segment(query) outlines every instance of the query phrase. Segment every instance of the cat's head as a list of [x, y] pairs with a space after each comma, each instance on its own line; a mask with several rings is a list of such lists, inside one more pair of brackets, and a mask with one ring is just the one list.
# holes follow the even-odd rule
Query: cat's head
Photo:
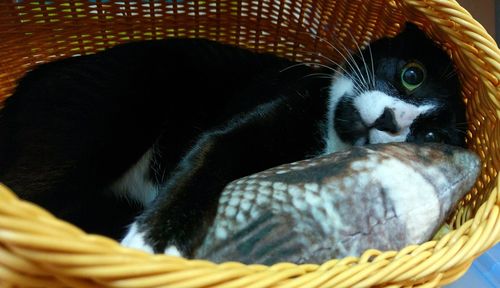
[[403, 31], [394, 38], [384, 38], [374, 42], [370, 46], [351, 58], [345, 54], [345, 62], [334, 77], [330, 91], [328, 135], [326, 153], [333, 152], [347, 146], [392, 142], [440, 142], [461, 146], [465, 146], [465, 108], [460, 93], [460, 84], [449, 56], [413, 24], [408, 23]]

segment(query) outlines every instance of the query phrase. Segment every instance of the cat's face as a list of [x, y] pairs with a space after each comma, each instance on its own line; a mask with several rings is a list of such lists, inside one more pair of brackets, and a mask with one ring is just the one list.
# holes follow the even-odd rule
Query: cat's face
[[385, 38], [372, 43], [370, 49], [366, 49], [344, 64], [335, 76], [330, 89], [329, 122], [326, 153], [330, 153], [348, 146], [392, 142], [441, 142], [454, 145], [464, 146], [465, 122], [465, 107], [460, 95], [459, 81], [449, 57], [420, 31], [415, 25], [407, 24], [405, 30], [394, 38]]

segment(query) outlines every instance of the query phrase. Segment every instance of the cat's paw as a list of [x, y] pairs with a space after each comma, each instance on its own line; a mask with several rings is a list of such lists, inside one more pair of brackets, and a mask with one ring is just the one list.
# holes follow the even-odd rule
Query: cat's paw
[[[138, 224], [136, 221], [130, 227], [125, 237], [121, 240], [121, 245], [132, 248], [144, 251], [149, 253], [154, 254], [153, 246], [148, 244], [145, 238], [146, 234], [144, 231], [139, 231]], [[181, 254], [176, 247], [172, 245], [165, 249], [164, 254], [175, 256], [181, 256]]]
[[147, 244], [145, 239], [146, 233], [144, 232], [140, 232], [138, 228], [138, 225], [135, 221], [130, 227], [124, 238], [122, 239], [121, 244], [122, 245], [127, 247], [136, 249], [144, 251], [149, 253], [154, 254], [153, 248], [152, 246]]

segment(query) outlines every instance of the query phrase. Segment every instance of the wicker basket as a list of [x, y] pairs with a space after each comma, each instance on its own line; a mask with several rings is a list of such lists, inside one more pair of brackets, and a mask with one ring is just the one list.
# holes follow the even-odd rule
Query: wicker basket
[[452, 0], [372, 0], [317, 1], [307, 0], [199, 1], [171, 0], [120, 2], [82, 0], [69, 3], [45, 0], [31, 1], [0, 1], [0, 101], [11, 94], [17, 80], [35, 64], [73, 55], [93, 53], [126, 41], [184, 36], [208, 38], [249, 48], [258, 51], [267, 51], [299, 61], [323, 61], [319, 54], [336, 57], [328, 42], [354, 47], [354, 41], [361, 45], [381, 37], [395, 35], [406, 21], [415, 22], [450, 53], [458, 69], [463, 85], [463, 96], [466, 102], [469, 127], [467, 136], [468, 146], [479, 154], [483, 162], [481, 175], [472, 191], [463, 199], [450, 222], [453, 229], [439, 240], [386, 252], [368, 250], [360, 257], [331, 260], [321, 265], [276, 264], [270, 267], [235, 263], [214, 264], [207, 261], [185, 259], [160, 255], [154, 256], [121, 247], [115, 242], [103, 237], [85, 234], [78, 229], [57, 219], [35, 205], [21, 201], [5, 188], [0, 186], [0, 285], [10, 287], [159, 287], [358, 287], [377, 286], [400, 287], [435, 287], [451, 282], [463, 274], [477, 256], [500, 240], [500, 197], [498, 191], [497, 172], [500, 166], [500, 99], [499, 95], [500, 53], [494, 41], [469, 13]]

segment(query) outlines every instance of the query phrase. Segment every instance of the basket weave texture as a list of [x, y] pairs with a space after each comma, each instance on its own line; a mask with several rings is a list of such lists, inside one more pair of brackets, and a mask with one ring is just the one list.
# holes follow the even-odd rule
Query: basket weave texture
[[366, 0], [322, 1], [300, 0], [200, 1], [164, 0], [160, 1], [98, 1], [84, 0], [70, 1], [0, 1], [0, 102], [11, 94], [18, 79], [36, 64], [74, 55], [89, 54], [127, 41], [173, 37], [201, 37], [237, 45], [258, 51], [266, 51], [303, 62], [325, 62], [325, 56], [340, 60], [330, 45], [352, 49], [384, 36], [396, 35], [406, 20], [416, 23], [452, 56], [463, 85], [463, 96], [466, 102], [469, 127], [467, 135], [468, 146], [479, 154], [483, 163], [481, 175], [474, 188], [462, 201], [450, 221], [452, 230], [439, 240], [407, 247], [399, 251], [368, 250], [358, 258], [333, 259], [321, 265], [280, 263], [269, 267], [236, 263], [215, 264], [207, 261], [186, 259], [162, 255], [151, 255], [119, 246], [115, 241], [99, 236], [86, 234], [69, 224], [59, 220], [35, 205], [20, 200], [5, 187], [0, 186], [0, 286], [5, 287], [307, 287], [437, 287], [453, 281], [462, 275], [476, 257], [500, 240], [500, 199], [497, 175], [500, 164], [500, 87], [500, 52], [494, 41], [471, 15], [453, 0]]

